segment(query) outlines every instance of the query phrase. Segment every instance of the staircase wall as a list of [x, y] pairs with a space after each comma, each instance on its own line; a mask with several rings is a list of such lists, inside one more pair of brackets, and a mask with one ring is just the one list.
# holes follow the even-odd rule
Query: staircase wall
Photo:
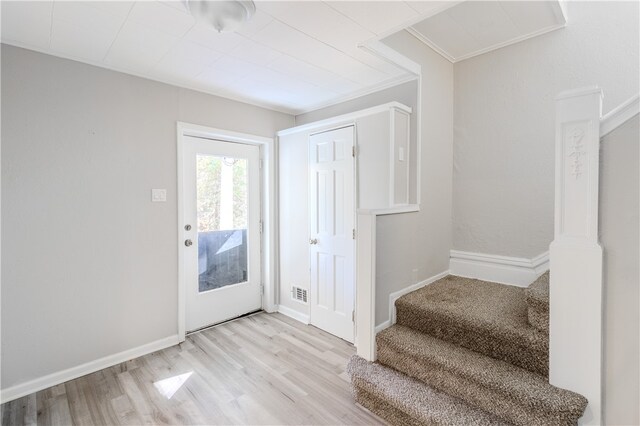
[[553, 238], [555, 111], [554, 98], [560, 91], [598, 84], [605, 93], [603, 113], [608, 112], [638, 92], [639, 6], [638, 2], [566, 2], [568, 21], [567, 27], [454, 64], [454, 155], [453, 192], [453, 248], [460, 251], [527, 258], [531, 258], [547, 250]]
[[453, 65], [447, 60], [406, 32], [402, 31], [387, 38], [383, 42], [422, 67], [421, 109], [420, 113], [421, 127], [421, 184], [420, 188], [421, 212], [377, 217], [377, 228], [376, 325], [380, 325], [389, 319], [389, 295], [449, 270], [449, 252], [452, 242], [452, 228], [451, 209], [452, 203], [453, 101], [454, 97], [453, 76]]
[[640, 119], [638, 115], [601, 139], [600, 214], [600, 241], [604, 248], [604, 414], [606, 424], [614, 425], [629, 424], [640, 424], [640, 413], [638, 405], [640, 398], [640, 385], [638, 381], [640, 374], [640, 314], [639, 310], [640, 290], [640, 271], [638, 261], [640, 257], [640, 211], [640, 192], [639, 151]]

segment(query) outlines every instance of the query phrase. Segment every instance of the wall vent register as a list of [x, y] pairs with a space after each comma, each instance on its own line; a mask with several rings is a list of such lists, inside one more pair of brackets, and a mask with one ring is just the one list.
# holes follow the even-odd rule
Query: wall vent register
[[291, 291], [293, 300], [294, 299], [300, 302], [307, 303], [308, 301], [307, 290], [299, 287], [298, 287], [293, 286]]

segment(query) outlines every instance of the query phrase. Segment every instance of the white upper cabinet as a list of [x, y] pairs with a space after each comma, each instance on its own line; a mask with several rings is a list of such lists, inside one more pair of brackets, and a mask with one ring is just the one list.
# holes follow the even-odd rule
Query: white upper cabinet
[[383, 209], [408, 205], [410, 186], [409, 177], [411, 153], [409, 140], [410, 132], [410, 109], [403, 106], [391, 106], [386, 110], [381, 112], [356, 119], [358, 184], [359, 193], [358, 200], [358, 209]]
[[288, 155], [287, 151], [293, 149], [291, 142], [307, 145], [311, 135], [346, 126], [355, 125], [355, 147], [357, 202], [357, 208], [361, 210], [387, 210], [417, 204], [417, 163], [416, 159], [417, 141], [411, 141], [410, 128], [410, 120], [411, 108], [397, 102], [392, 102], [383, 105], [296, 127], [279, 132], [280, 145], [281, 199], [293, 196], [300, 200], [300, 194], [290, 194], [282, 193], [289, 185], [283, 185], [282, 179], [289, 175], [288, 170], [305, 168], [309, 158], [308, 148], [296, 147], [297, 156]]

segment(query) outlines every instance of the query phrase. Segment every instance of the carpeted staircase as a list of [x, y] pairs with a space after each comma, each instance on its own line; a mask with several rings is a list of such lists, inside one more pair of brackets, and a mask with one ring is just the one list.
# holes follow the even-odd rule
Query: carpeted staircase
[[396, 300], [397, 323], [376, 336], [378, 361], [372, 364], [355, 355], [349, 362], [348, 369], [356, 401], [393, 425], [478, 425], [512, 424], [521, 425], [575, 425], [586, 408], [587, 400], [578, 394], [548, 384], [548, 272], [526, 289], [472, 279], [448, 276]]

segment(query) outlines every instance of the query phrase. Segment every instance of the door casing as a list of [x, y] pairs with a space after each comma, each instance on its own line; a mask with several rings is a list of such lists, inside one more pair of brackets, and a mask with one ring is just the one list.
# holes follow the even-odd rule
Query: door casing
[[177, 231], [178, 265], [178, 303], [177, 310], [178, 336], [181, 342], [185, 340], [186, 332], [186, 282], [183, 249], [182, 251], [184, 218], [183, 207], [183, 159], [184, 137], [189, 136], [222, 141], [255, 145], [260, 146], [261, 178], [261, 197], [262, 237], [261, 241], [262, 273], [262, 308], [268, 312], [273, 312], [277, 309], [276, 291], [275, 287], [277, 252], [276, 238], [277, 225], [276, 218], [277, 211], [275, 190], [276, 182], [275, 166], [276, 156], [276, 150], [274, 139], [249, 134], [241, 133], [183, 122], [177, 122]]

